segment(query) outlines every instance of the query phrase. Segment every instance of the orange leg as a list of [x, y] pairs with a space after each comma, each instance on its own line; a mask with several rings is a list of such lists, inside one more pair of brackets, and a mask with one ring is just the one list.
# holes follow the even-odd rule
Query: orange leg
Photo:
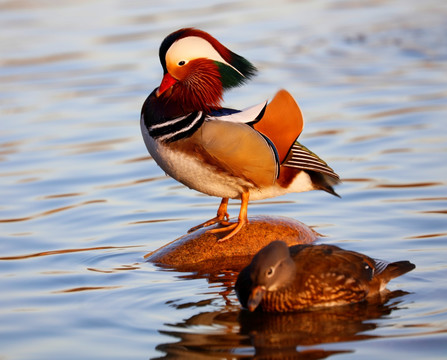
[[217, 241], [220, 242], [224, 242], [232, 237], [241, 230], [244, 225], [248, 223], [247, 211], [249, 198], [249, 192], [247, 191], [241, 194], [241, 206], [239, 215], [238, 222], [230, 224], [224, 227], [215, 229], [209, 230], [210, 233], [215, 233], [224, 231], [233, 230], [229, 234], [222, 238]]
[[219, 206], [216, 217], [213, 218], [188, 230], [188, 233], [199, 229], [205, 227], [218, 223], [221, 224], [228, 225], [229, 215], [227, 212], [227, 208], [229, 199], [227, 198], [222, 198], [222, 200]]

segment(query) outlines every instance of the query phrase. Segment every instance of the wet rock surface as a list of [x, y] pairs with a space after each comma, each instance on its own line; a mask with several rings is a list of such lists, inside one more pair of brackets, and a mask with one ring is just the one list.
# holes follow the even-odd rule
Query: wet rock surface
[[218, 242], [219, 239], [225, 236], [228, 232], [209, 233], [208, 230], [218, 227], [218, 225], [200, 229], [185, 235], [162, 247], [146, 255], [146, 260], [164, 267], [174, 268], [181, 271], [216, 272], [227, 270], [233, 270], [238, 271], [248, 264], [255, 253], [271, 242], [279, 239], [284, 241], [289, 245], [312, 243], [320, 235], [305, 224], [290, 218], [282, 217], [259, 216], [250, 218], [248, 223], [232, 238], [223, 242]]

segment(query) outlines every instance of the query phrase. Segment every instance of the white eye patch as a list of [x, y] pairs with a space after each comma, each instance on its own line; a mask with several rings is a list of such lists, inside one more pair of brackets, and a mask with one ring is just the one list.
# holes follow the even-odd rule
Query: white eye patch
[[219, 53], [209, 42], [202, 38], [197, 36], [191, 36], [183, 38], [173, 43], [166, 53], [166, 63], [169, 65], [182, 66], [179, 64], [185, 64], [192, 60], [200, 58], [204, 58], [223, 63], [229, 66], [242, 75], [237, 69], [223, 59]]

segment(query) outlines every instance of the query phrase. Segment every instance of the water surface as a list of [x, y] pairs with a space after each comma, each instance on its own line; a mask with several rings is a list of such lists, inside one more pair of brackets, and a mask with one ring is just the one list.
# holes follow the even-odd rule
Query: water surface
[[[316, 1], [271, 3], [266, 1], [197, 1], [181, 3], [174, 1], [1, 1], [0, 141], [0, 359], [134, 359], [187, 357], [220, 358], [279, 357], [316, 358], [375, 358], [440, 359], [447, 355], [447, 221], [447, 134], [447, 41], [446, 4], [442, 1]], [[307, 122], [300, 141], [325, 159], [343, 177], [343, 184], [337, 188], [342, 200], [317, 191], [251, 203], [248, 215], [264, 214], [297, 218], [326, 236], [322, 241], [390, 260], [409, 259], [417, 265], [416, 270], [390, 283], [391, 297], [383, 304], [358, 305], [309, 313], [257, 316], [241, 311], [231, 286], [235, 275], [224, 271], [209, 276], [165, 270], [144, 261], [145, 254], [184, 234], [187, 229], [213, 216], [220, 200], [201, 195], [166, 177], [148, 155], [139, 131], [139, 112], [146, 95], [159, 84], [162, 74], [158, 59], [158, 45], [169, 32], [185, 26], [195, 26], [210, 32], [233, 50], [250, 59], [260, 70], [259, 76], [244, 87], [227, 94], [226, 105], [242, 108], [269, 98], [281, 87], [289, 89], [299, 102]], [[236, 217], [239, 204], [233, 201], [229, 210]]]

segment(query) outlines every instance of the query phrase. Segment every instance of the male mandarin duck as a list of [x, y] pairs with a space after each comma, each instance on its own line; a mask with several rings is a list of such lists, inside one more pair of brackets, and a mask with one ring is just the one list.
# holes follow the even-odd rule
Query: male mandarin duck
[[243, 307], [253, 311], [257, 308], [267, 312], [281, 312], [294, 311], [355, 303], [381, 294], [390, 280], [414, 269], [415, 265], [407, 261], [401, 261], [389, 263], [382, 260], [373, 259], [365, 255], [356, 252], [344, 250], [334, 245], [296, 245], [289, 248], [284, 241], [274, 241], [259, 251], [248, 266], [241, 271], [235, 285], [237, 296]]
[[[231, 230], [228, 235], [218, 241], [223, 241], [232, 237], [248, 222], [247, 215], [248, 201], [278, 196], [291, 192], [302, 192], [316, 189], [323, 190], [337, 196], [332, 186], [339, 182], [339, 177], [324, 161], [297, 141], [303, 127], [303, 121], [300, 109], [290, 94], [284, 90], [280, 90], [270, 103], [265, 102], [241, 111], [222, 107], [223, 91], [240, 85], [255, 75], [257, 70], [249, 61], [231, 51], [206, 32], [192, 28], [183, 28], [167, 36], [160, 46], [159, 55], [164, 74], [160, 86], [151, 93], [143, 104], [141, 115], [141, 127], [144, 140], [149, 152], [158, 165], [170, 176], [190, 188], [209, 195], [223, 198], [215, 217], [195, 227], [191, 231], [217, 223], [226, 227], [209, 230], [215, 232]], [[238, 222], [230, 223], [227, 208], [229, 198], [242, 200]]]

